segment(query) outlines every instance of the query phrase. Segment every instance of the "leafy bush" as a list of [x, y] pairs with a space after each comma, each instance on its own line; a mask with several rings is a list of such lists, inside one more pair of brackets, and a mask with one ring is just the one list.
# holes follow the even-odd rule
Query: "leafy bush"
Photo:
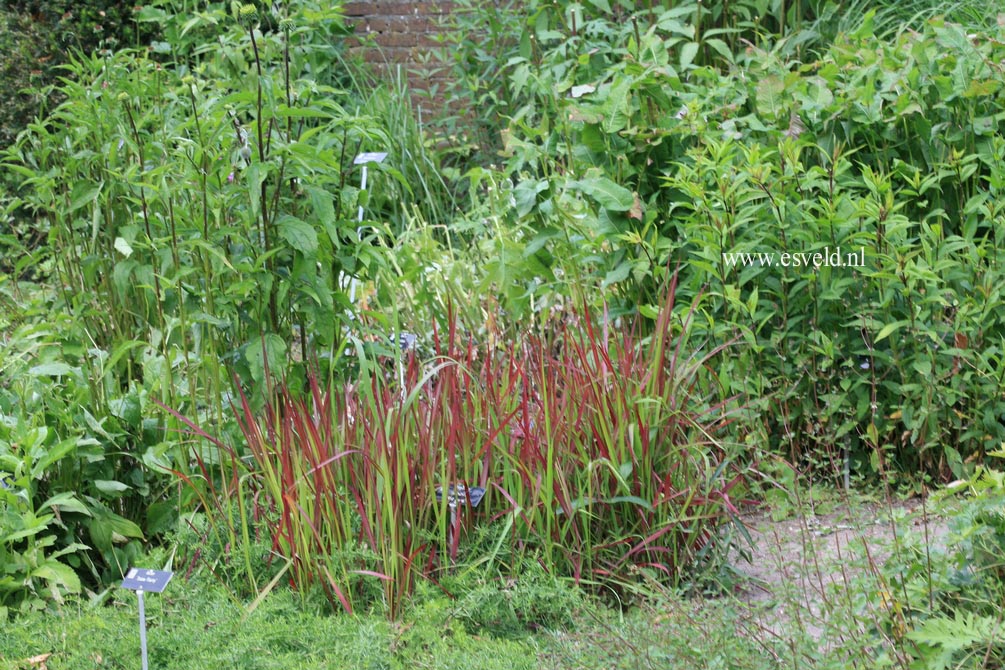
[[38, 115], [44, 115], [47, 106], [56, 104], [60, 97], [49, 88], [57, 84], [60, 68], [75, 51], [87, 54], [100, 50], [145, 44], [153, 35], [149, 30], [138, 30], [133, 21], [133, 7], [121, 2], [109, 0], [10, 0], [0, 11], [0, 49], [5, 55], [0, 73], [0, 146], [9, 146], [17, 135]]
[[[950, 519], [950, 531], [943, 546], [926, 544], [913, 550], [900, 552], [883, 571], [889, 587], [886, 597], [885, 635], [903, 651], [911, 668], [1000, 668], [1005, 662], [1005, 645], [1001, 633], [1001, 604], [1005, 595], [1005, 516], [1002, 511], [1005, 500], [1005, 474], [993, 468], [979, 467], [969, 479], [956, 482], [938, 496], [937, 504], [946, 509]], [[962, 504], [954, 505], [951, 497], [963, 494]], [[1000, 458], [1005, 454], [999, 451], [992, 455]]]
[[[807, 59], [824, 55], [833, 42], [846, 33], [857, 32], [886, 40], [906, 30], [922, 30], [927, 20], [940, 16], [987, 30], [995, 29], [997, 10], [975, 0], [948, 3], [923, 0], [904, 2], [857, 0], [766, 2], [762, 0], [726, 0], [648, 3], [645, 8], [628, 1], [589, 0], [585, 3], [562, 0], [556, 2], [490, 3], [462, 0], [456, 4], [443, 37], [448, 46], [440, 56], [453, 67], [456, 78], [452, 91], [465, 113], [455, 120], [463, 130], [472, 131], [486, 161], [493, 160], [491, 151], [500, 147], [499, 131], [524, 116], [530, 97], [548, 105], [548, 97], [561, 98], [570, 88], [564, 84], [588, 71], [596, 73], [612, 67], [633, 71], [661, 52], [680, 54], [683, 73], [691, 66], [729, 66], [748, 48], [774, 43], [787, 55]], [[648, 103], [649, 112], [673, 113], [678, 107], [662, 105], [659, 97]], [[551, 79], [560, 84], [550, 97], [545, 88]], [[661, 71], [673, 78], [677, 77], [676, 64]], [[661, 44], [653, 43], [654, 32]]]
[[[877, 40], [870, 17], [852, 34], [842, 35], [812, 63], [793, 57], [797, 36], [733, 51], [697, 23], [691, 6], [619, 14], [602, 12], [586, 25], [544, 9], [540, 20], [517, 24], [513, 49], [524, 49], [504, 63], [505, 126], [500, 137], [506, 166], [492, 179], [512, 206], [502, 217], [509, 228], [525, 227], [523, 257], [548, 284], [567, 263], [555, 260], [570, 251], [602, 287], [619, 291], [613, 314], [636, 310], [654, 319], [660, 308], [654, 294], [672, 267], [679, 266], [681, 291], [689, 300], [702, 293], [697, 329], [713, 344], [739, 337], [748, 345], [719, 371], [723, 385], [760, 403], [761, 427], [743, 426], [795, 462], [837, 473], [923, 470], [942, 479], [965, 474], [968, 462], [1005, 438], [1000, 370], [1005, 338], [1000, 312], [1001, 212], [995, 204], [1002, 182], [1001, 88], [996, 65], [1003, 57], [1000, 27], [973, 39], [960, 26], [935, 19], [917, 31]], [[813, 267], [812, 256], [833, 257], [839, 250], [843, 267]], [[784, 252], [797, 255], [798, 267], [778, 267]], [[471, 178], [486, 181], [483, 169]]]
[[[354, 151], [386, 140], [373, 119], [348, 113], [338, 104], [350, 95], [328, 85], [334, 66], [328, 58], [343, 27], [338, 11], [305, 1], [263, 33], [250, 4], [242, 15], [228, 18], [216, 5], [193, 17], [166, 15], [162, 28], [184, 37], [176, 24], [194, 19], [202, 38], [211, 30], [221, 58], [195, 62], [193, 42], [179, 42], [179, 63], [165, 66], [163, 53], [101, 52], [73, 60], [59, 89], [64, 102], [3, 151], [4, 172], [17, 182], [16, 199], [4, 209], [5, 220], [14, 207], [33, 213], [32, 227], [48, 237], [46, 245], [0, 265], [20, 275], [33, 267], [54, 268], [53, 292], [26, 314], [4, 313], [1, 452], [10, 457], [0, 468], [17, 485], [24, 507], [12, 506], [2, 534], [5, 551], [27, 556], [21, 519], [25, 509], [40, 516], [48, 501], [73, 492], [73, 508], [37, 530], [49, 547], [43, 557], [71, 548], [58, 559], [79, 572], [83, 589], [117, 578], [139, 546], [138, 538], [163, 534], [194, 502], [184, 497], [168, 502], [163, 480], [168, 469], [191, 475], [194, 461], [189, 444], [165, 437], [165, 421], [147, 416], [151, 400], [183, 408], [226, 431], [225, 406], [231, 368], [250, 385], [263, 385], [268, 369], [280, 374], [294, 345], [320, 362], [338, 358], [349, 278], [385, 261], [370, 242], [378, 233], [357, 235], [356, 207], [367, 197], [348, 185]], [[42, 592], [29, 578], [31, 565], [18, 572], [8, 603]], [[41, 471], [34, 467], [42, 452], [59, 446], [59, 458]], [[37, 434], [40, 454], [21, 454], [16, 444]], [[5, 233], [0, 243], [20, 252], [33, 245]], [[51, 312], [52, 327], [36, 325]]]
[[[253, 5], [240, 18], [220, 33], [220, 64], [196, 77], [165, 68], [144, 56], [126, 52], [80, 60], [72, 66], [74, 77], [62, 86], [66, 101], [7, 154], [8, 167], [24, 177], [23, 202], [49, 230], [65, 308], [84, 321], [87, 332], [102, 347], [151, 338], [161, 353], [180, 365], [193, 405], [200, 391], [207, 392], [201, 404], [219, 408], [220, 361], [223, 356], [249, 380], [262, 381], [264, 366], [258, 349], [247, 344], [266, 336], [268, 361], [277, 371], [295, 331], [314, 334], [317, 351], [330, 350], [340, 337], [339, 316], [348, 307], [343, 291], [350, 277], [378, 260], [356, 233], [355, 211], [357, 190], [346, 186], [354, 150], [381, 135], [368, 119], [349, 114], [338, 104], [339, 93], [312, 78], [310, 49], [286, 48], [310, 43], [312, 22], [323, 28], [331, 14], [306, 9], [274, 32], [261, 34]], [[68, 154], [54, 149], [63, 145], [74, 148]]]
[[[141, 551], [141, 541], [169, 530], [177, 513], [175, 504], [166, 504], [155, 466], [186, 455], [164, 443], [156, 421], [143, 417], [149, 395], [158, 393], [152, 383], [121, 389], [111, 369], [124, 350], [110, 353], [87, 345], [68, 316], [40, 325], [29, 321], [5, 332], [0, 347], [0, 435], [0, 552], [4, 573], [0, 577], [0, 605], [41, 608], [50, 597], [60, 600], [65, 593], [79, 593], [119, 578]], [[158, 364], [158, 357], [147, 349], [143, 361], [152, 371]]]

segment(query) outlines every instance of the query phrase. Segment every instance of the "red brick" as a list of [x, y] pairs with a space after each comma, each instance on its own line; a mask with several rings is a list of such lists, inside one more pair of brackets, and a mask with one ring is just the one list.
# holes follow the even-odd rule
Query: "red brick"
[[377, 2], [368, 2], [357, 0], [353, 0], [343, 5], [343, 10], [346, 16], [369, 16], [392, 15], [409, 15], [441, 14], [451, 11], [453, 7], [453, 2], [446, 1], [428, 0], [424, 2], [411, 2], [407, 0], [384, 0]]
[[343, 14], [348, 17], [365, 16], [369, 14], [373, 3], [365, 2], [360, 2], [348, 2], [343, 5]]
[[407, 76], [411, 90], [418, 92], [413, 98], [413, 104], [422, 106], [424, 118], [430, 118], [438, 111], [449, 109], [444, 99], [446, 89], [450, 81], [450, 69], [434, 55], [444, 47], [441, 38], [452, 12], [459, 10], [453, 0], [378, 0], [370, 2], [363, 0], [350, 0], [342, 7], [349, 23], [354, 27], [355, 35], [349, 41], [350, 52], [360, 57], [379, 73], [401, 66]]

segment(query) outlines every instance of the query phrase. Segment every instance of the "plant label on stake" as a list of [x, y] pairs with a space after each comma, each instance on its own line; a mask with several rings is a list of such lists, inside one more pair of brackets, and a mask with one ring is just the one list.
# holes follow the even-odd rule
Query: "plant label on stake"
[[[468, 487], [464, 484], [452, 484], [447, 487], [447, 504], [450, 510], [451, 515], [451, 519], [448, 536], [448, 546], [453, 546], [453, 530], [457, 520], [457, 509], [459, 505], [466, 505], [470, 504], [471, 508], [476, 508], [484, 496], [486, 490], [482, 487]], [[442, 500], [443, 495], [443, 491], [442, 487], [437, 487], [435, 491], [436, 498], [438, 502]]]
[[[353, 164], [362, 166], [361, 177], [360, 192], [366, 191], [367, 187], [367, 178], [368, 174], [367, 167], [370, 163], [380, 163], [384, 161], [387, 156], [387, 152], [370, 152], [357, 155], [354, 159]], [[355, 298], [357, 281], [354, 275], [350, 282], [350, 290], [349, 301], [351, 305], [355, 305]], [[361, 203], [358, 208], [358, 220], [357, 237], [361, 237], [362, 226], [364, 215], [364, 210]]]
[[148, 670], [144, 592], [163, 593], [174, 572], [135, 568], [130, 568], [121, 585], [122, 587], [136, 592], [138, 599], [142, 666], [142, 670]]
[[155, 593], [159, 593], [164, 591], [168, 583], [173, 576], [173, 572], [134, 568], [131, 568], [125, 577], [121, 585], [125, 589], [136, 591], [142, 591]]
[[[476, 508], [484, 496], [486, 490], [482, 487], [468, 487], [464, 484], [448, 485], [447, 498], [447, 503], [449, 508], [454, 509], [460, 505], [466, 505], [470, 500], [470, 506]], [[442, 499], [442, 487], [437, 487], [435, 493], [438, 501]]]

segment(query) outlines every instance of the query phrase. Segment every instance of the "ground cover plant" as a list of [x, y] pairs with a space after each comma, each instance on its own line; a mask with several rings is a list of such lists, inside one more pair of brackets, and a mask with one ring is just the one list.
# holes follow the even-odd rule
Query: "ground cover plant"
[[[519, 12], [473, 4], [452, 19], [486, 26], [486, 39], [453, 45], [466, 116], [431, 124], [412, 116], [403, 77], [377, 82], [343, 54], [347, 25], [336, 7], [317, 2], [199, 4], [159, 0], [132, 11], [136, 34], [157, 34], [150, 46], [72, 53], [47, 94], [58, 100], [2, 151], [0, 254], [0, 616], [13, 632], [0, 643], [0, 661], [19, 667], [134, 666], [137, 650], [114, 631], [134, 624], [133, 601], [115, 586], [129, 565], [168, 566], [179, 574], [176, 590], [153, 605], [157, 660], [170, 668], [217, 662], [256, 666], [452, 667], [463, 661], [488, 667], [999, 667], [1001, 663], [1001, 477], [994, 465], [1005, 438], [1000, 302], [1003, 24], [977, 5], [880, 5], [839, 20], [848, 4], [735, 2], [658, 5], [532, 3]], [[806, 560], [793, 567], [780, 557], [777, 574], [796, 576], [787, 588], [771, 583], [768, 623], [760, 620], [742, 558], [766, 561], [756, 505], [786, 527]], [[822, 491], [838, 509], [856, 509], [854, 486], [881, 500], [888, 536], [860, 528], [820, 527]], [[387, 150], [363, 189], [357, 153]], [[945, 486], [918, 505], [896, 497]], [[317, 627], [322, 650], [293, 630]]]
[[[553, 607], [579, 622], [561, 632], [533, 632], [524, 626], [505, 632], [496, 627], [490, 634], [472, 618], [505, 616], [507, 606], [476, 596], [454, 602], [439, 591], [423, 593], [422, 604], [408, 611], [400, 624], [391, 625], [381, 616], [329, 617], [306, 608], [294, 593], [277, 591], [251, 613], [233, 603], [219, 586], [202, 577], [177, 585], [161, 597], [148, 597], [150, 663], [172, 670], [195, 668], [211, 663], [266, 669], [287, 667], [326, 668], [336, 664], [373, 670], [410, 667], [449, 669], [465, 662], [498, 669], [510, 668], [665, 667], [666, 662], [682, 662], [698, 668], [724, 667], [759, 669], [774, 667], [771, 657], [760, 652], [754, 643], [716, 649], [711, 641], [733, 638], [735, 621], [729, 612], [696, 612], [680, 600], [670, 600], [622, 618], [567, 596]], [[99, 667], [126, 668], [140, 664], [135, 598], [126, 593], [112, 599], [115, 606], [98, 610], [83, 604], [66, 608], [61, 615], [21, 618], [6, 625], [0, 664], [11, 669]], [[555, 593], [540, 585], [522, 598], [554, 598]]]

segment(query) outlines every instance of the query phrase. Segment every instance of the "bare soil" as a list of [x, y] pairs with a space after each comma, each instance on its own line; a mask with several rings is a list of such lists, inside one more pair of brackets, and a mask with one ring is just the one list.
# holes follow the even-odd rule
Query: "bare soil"
[[875, 579], [875, 599], [879, 601], [884, 588], [879, 570], [889, 557], [913, 535], [930, 547], [943, 546], [948, 531], [944, 520], [934, 516], [917, 499], [888, 505], [862, 504], [838, 512], [819, 515], [804, 515], [781, 521], [774, 521], [765, 513], [750, 513], [744, 520], [753, 541], [748, 561], [738, 552], [731, 561], [741, 576], [737, 597], [745, 607], [747, 622], [762, 634], [787, 639], [797, 630], [819, 641], [837, 603], [849, 585], [863, 579]]

